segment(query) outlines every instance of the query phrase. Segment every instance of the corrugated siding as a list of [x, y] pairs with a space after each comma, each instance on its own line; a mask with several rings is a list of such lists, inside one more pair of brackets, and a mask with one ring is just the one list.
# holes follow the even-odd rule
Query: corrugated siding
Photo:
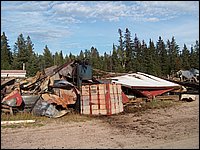
[[116, 84], [96, 84], [94, 85], [88, 85], [82, 86], [81, 106], [81, 114], [100, 115], [107, 115], [116, 114], [123, 111], [122, 95], [121, 86], [122, 85]]
[[26, 75], [26, 70], [1, 70], [1, 77], [25, 77]]

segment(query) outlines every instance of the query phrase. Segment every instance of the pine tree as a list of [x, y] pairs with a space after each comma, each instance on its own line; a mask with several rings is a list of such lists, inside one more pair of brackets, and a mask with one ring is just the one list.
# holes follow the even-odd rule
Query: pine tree
[[27, 76], [30, 77], [35, 76], [35, 75], [39, 70], [40, 72], [40, 65], [37, 63], [40, 62], [38, 56], [38, 55], [33, 52], [33, 53], [30, 57], [30, 61], [28, 61], [28, 65], [29, 64], [26, 68], [27, 72]]
[[141, 66], [140, 67], [138, 70], [142, 72], [146, 72], [147, 74], [148, 66], [147, 66], [150, 62], [150, 58], [149, 49], [148, 51], [147, 46], [144, 40], [142, 40], [141, 49], [141, 51], [139, 53], [139, 58]]
[[197, 40], [194, 46], [191, 46], [190, 56], [189, 60], [191, 68], [199, 69], [199, 44]]
[[26, 43], [26, 48], [27, 54], [29, 58], [27, 62], [26, 63], [26, 69], [28, 78], [30, 76], [31, 76], [35, 75], [38, 70], [39, 70], [38, 61], [37, 55], [34, 53], [34, 47], [33, 47], [34, 45], [31, 40], [30, 36], [27, 36]]
[[70, 52], [69, 56], [69, 60], [70, 62], [74, 60], [76, 60], [76, 56], [74, 55]]
[[80, 60], [84, 60], [85, 59], [83, 51], [81, 50], [79, 55], [78, 58]]
[[60, 65], [64, 64], [64, 60], [62, 50], [59, 52], [59, 65]]
[[[135, 35], [133, 46], [134, 44], [133, 48], [132, 57], [132, 63], [133, 63], [132, 65], [134, 69], [137, 73], [137, 71], [142, 71], [142, 62], [143, 58], [142, 58], [143, 56], [142, 55], [141, 44], [136, 34]], [[145, 46], [145, 43], [143, 43], [144, 45], [142, 46]]]
[[10, 70], [12, 67], [12, 53], [9, 45], [8, 44], [8, 40], [6, 34], [5, 36], [5, 32], [3, 32], [3, 34], [1, 36], [1, 69], [8, 70]]
[[146, 57], [144, 58], [148, 60], [146, 62], [147, 64], [145, 65], [147, 70], [145, 71], [150, 74], [155, 75], [157, 76], [158, 72], [157, 74], [157, 68], [158, 70], [157, 66], [160, 64], [157, 64], [156, 49], [153, 41], [150, 39], [149, 44], [149, 48], [148, 46], [147, 51], [145, 55]]
[[111, 70], [110, 57], [105, 51], [103, 59], [104, 64], [103, 62], [103, 70], [106, 71], [110, 71]]
[[115, 46], [113, 42], [113, 46], [112, 57], [112, 67], [113, 65], [112, 69], [114, 72], [118, 72], [121, 71], [122, 68], [121, 67], [118, 57], [117, 51]]
[[70, 62], [70, 59], [68, 55], [66, 54], [65, 58], [64, 59], [66, 63]]
[[[15, 60], [13, 61], [14, 63], [13, 63], [15, 67], [15, 69], [17, 69], [21, 70], [24, 62], [26, 64], [30, 58], [30, 54], [28, 50], [27, 49], [26, 41], [25, 40], [23, 36], [23, 34], [20, 34], [17, 39], [17, 42], [15, 42], [14, 49], [15, 56], [14, 58]], [[14, 64], [15, 62], [16, 64]]]
[[60, 62], [59, 57], [59, 56], [58, 52], [55, 52], [54, 56], [53, 54], [54, 65], [58, 65], [59, 67], [59, 60]]
[[174, 72], [173, 73], [179, 70], [180, 68], [180, 66], [181, 62], [180, 64], [179, 53], [179, 46], [176, 44], [175, 39], [176, 38], [172, 37], [171, 43], [168, 39], [166, 47], [167, 48], [168, 56], [168, 65], [169, 63], [168, 68], [169, 66], [168, 71], [170, 73]]
[[181, 56], [182, 60], [182, 68], [186, 70], [189, 70], [190, 68], [190, 62], [189, 61], [190, 53], [185, 43], [184, 45]]
[[133, 68], [134, 55], [132, 47], [133, 45], [131, 38], [131, 34], [128, 28], [127, 27], [125, 33], [124, 37], [125, 39], [124, 41], [126, 56], [124, 59], [125, 59], [125, 68], [127, 72], [130, 71], [135, 71]]
[[119, 37], [119, 45], [117, 50], [118, 52], [117, 51], [119, 59], [119, 60], [121, 64], [122, 69], [123, 67], [122, 71], [125, 71], [125, 65], [126, 57], [126, 53], [124, 49], [124, 45], [122, 31], [121, 29], [118, 29]]
[[44, 67], [47, 68], [53, 66], [53, 62], [54, 62], [52, 54], [49, 49], [47, 45], [46, 45], [44, 49], [43, 55], [44, 57]]
[[98, 61], [100, 61], [99, 57], [99, 53], [97, 49], [92, 46], [91, 49], [91, 56], [90, 60], [91, 58], [91, 63], [92, 67], [96, 69], [100, 69], [100, 62]]
[[193, 58], [195, 61], [194, 68], [199, 69], [199, 42], [197, 39], [194, 46], [194, 58]]
[[160, 35], [159, 38], [159, 39], [157, 43], [156, 49], [158, 60], [157, 64], [159, 65], [158, 72], [158, 76], [163, 76], [168, 74], [168, 70], [167, 51], [165, 47], [164, 41], [162, 39]]

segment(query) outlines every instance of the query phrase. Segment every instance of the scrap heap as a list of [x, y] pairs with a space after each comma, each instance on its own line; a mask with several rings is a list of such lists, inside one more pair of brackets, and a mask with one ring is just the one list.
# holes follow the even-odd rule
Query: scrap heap
[[1, 83], [1, 111], [6, 112], [14, 113], [13, 111], [17, 112], [24, 111], [30, 112], [34, 115], [39, 116], [45, 116], [55, 118], [60, 117], [66, 114], [72, 110], [74, 110], [82, 114], [97, 115], [101, 114], [104, 115], [109, 115], [123, 111], [123, 102], [126, 102], [128, 99], [123, 93], [121, 89], [121, 85], [112, 84], [106, 83], [101, 83], [95, 79], [92, 75], [92, 69], [90, 65], [85, 61], [71, 61], [73, 62], [66, 63], [60, 66], [54, 66], [47, 68], [40, 72], [38, 71], [34, 77], [31, 77], [21, 81], [16, 81], [16, 79], [12, 78]]
[[56, 65], [45, 69], [42, 72], [38, 71], [34, 77], [31, 77], [21, 81], [16, 81], [18, 79], [12, 78], [1, 83], [1, 110], [5, 112], [7, 107], [13, 111], [26, 111], [31, 112], [35, 115], [42, 115], [50, 117], [58, 117], [63, 115], [69, 112], [69, 108], [78, 108], [78, 99], [80, 96], [80, 86], [85, 83], [93, 84], [97, 82], [92, 80], [92, 73], [91, 66], [85, 62], [75, 61], [71, 61], [73, 62], [66, 63], [60, 66]]

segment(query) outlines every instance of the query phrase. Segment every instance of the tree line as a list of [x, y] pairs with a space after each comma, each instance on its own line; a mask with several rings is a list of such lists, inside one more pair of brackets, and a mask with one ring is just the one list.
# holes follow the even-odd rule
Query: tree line
[[34, 76], [37, 72], [54, 65], [61, 65], [67, 62], [74, 60], [87, 60], [88, 62], [93, 68], [103, 70], [103, 71], [124, 73], [127, 72], [137, 72], [137, 71], [146, 73], [161, 77], [169, 75], [181, 69], [187, 70], [191, 68], [199, 69], [199, 41], [196, 39], [194, 47], [193, 44], [189, 50], [185, 43], [181, 50], [179, 46], [176, 42], [173, 36], [170, 41], [169, 38], [165, 43], [160, 35], [158, 40], [155, 44], [150, 38], [148, 45], [144, 40], [140, 41], [136, 34], [132, 37], [131, 33], [127, 27], [124, 32], [120, 29], [118, 29], [119, 36], [117, 45], [113, 43], [112, 50], [108, 53], [104, 52], [104, 54], [100, 55], [96, 47], [92, 47], [89, 49], [81, 50], [79, 55], [73, 55], [71, 52], [65, 56], [63, 56], [62, 50], [56, 51], [54, 55], [46, 44], [41, 55], [34, 51], [34, 46], [29, 35], [25, 39], [22, 33], [19, 35], [14, 45], [13, 49], [9, 46], [7, 37], [3, 31], [1, 38], [1, 70], [21, 70], [24, 62], [26, 66], [27, 76]]

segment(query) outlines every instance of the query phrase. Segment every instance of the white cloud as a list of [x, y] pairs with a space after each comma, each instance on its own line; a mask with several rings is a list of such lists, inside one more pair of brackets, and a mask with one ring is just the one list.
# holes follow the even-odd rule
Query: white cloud
[[[109, 22], [118, 22], [125, 19], [129, 21], [146, 22], [160, 22], [164, 20], [168, 20], [178, 18], [182, 15], [192, 15], [199, 19], [199, 1], [1, 1], [1, 21], [2, 29], [18, 36], [20, 33], [24, 33], [29, 34], [32, 38], [47, 42], [58, 41], [62, 38], [72, 36], [76, 30], [81, 30], [79, 24], [84, 23], [98, 24], [100, 21]], [[184, 31], [184, 27], [180, 32]], [[184, 32], [188, 35], [189, 33]]]
[[151, 17], [152, 18], [159, 18], [153, 21], [156, 21], [170, 19], [178, 16], [178, 15], [187, 13], [196, 15], [198, 18], [199, 10], [199, 1], [136, 1], [132, 2], [108, 1], [66, 1], [43, 1], [11, 2], [2, 2], [3, 6], [2, 7], [2, 11], [15, 11], [23, 13], [26, 12], [38, 12], [44, 17], [50, 21], [56, 22], [57, 21], [65, 24], [74, 23], [80, 23], [84, 22], [84, 19], [89, 19], [92, 21], [97, 19], [106, 21], [118, 21], [124, 17], [129, 17], [134, 20], [143, 21], [152, 21]]

